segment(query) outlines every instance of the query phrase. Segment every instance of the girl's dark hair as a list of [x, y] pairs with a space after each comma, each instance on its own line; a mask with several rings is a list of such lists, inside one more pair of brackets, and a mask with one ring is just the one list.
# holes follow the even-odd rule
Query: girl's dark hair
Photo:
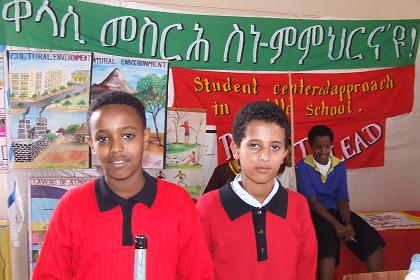
[[245, 135], [245, 131], [251, 121], [258, 120], [276, 124], [281, 127], [285, 129], [285, 138], [286, 144], [288, 139], [290, 139], [290, 124], [284, 111], [273, 103], [268, 101], [259, 101], [247, 104], [240, 109], [236, 115], [234, 121], [232, 134], [233, 140], [239, 146]]

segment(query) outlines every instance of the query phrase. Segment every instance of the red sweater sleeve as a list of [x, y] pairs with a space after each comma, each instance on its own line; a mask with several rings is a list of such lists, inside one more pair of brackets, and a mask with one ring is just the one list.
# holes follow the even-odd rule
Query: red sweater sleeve
[[[206, 239], [207, 245], [211, 256], [213, 257], [214, 247], [212, 238], [213, 234], [211, 230], [210, 221], [211, 217], [207, 217], [206, 213], [208, 213], [209, 203], [210, 197], [213, 198], [214, 194], [215, 193], [208, 193], [206, 194], [205, 194], [200, 198], [196, 204], [196, 207], [198, 211], [203, 228]], [[204, 199], [202, 198], [205, 197]]]
[[194, 204], [191, 198], [186, 194], [188, 196], [184, 211], [178, 211], [184, 215], [180, 227], [181, 235], [184, 239], [179, 241], [179, 252], [177, 275], [177, 279], [190, 280], [194, 280], [198, 279], [203, 280], [210, 280], [214, 279], [212, 261], [208, 249], [201, 222]]
[[44, 244], [41, 249], [40, 255], [35, 266], [32, 279], [34, 280], [63, 279], [72, 279], [72, 255], [71, 232], [70, 226], [73, 224], [70, 215], [71, 211], [66, 208], [66, 194], [58, 203], [53, 213], [46, 236]]
[[311, 218], [308, 204], [306, 198], [301, 202], [303, 206], [301, 223], [302, 225], [302, 230], [298, 261], [296, 269], [297, 273], [296, 280], [316, 279], [317, 263], [317, 241], [315, 232]]

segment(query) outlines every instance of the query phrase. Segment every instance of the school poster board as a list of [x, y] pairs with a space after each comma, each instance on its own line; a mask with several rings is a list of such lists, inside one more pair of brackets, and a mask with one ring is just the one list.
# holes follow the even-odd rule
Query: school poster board
[[403, 211], [395, 212], [365, 212], [359, 211], [358, 213], [367, 223], [378, 231], [385, 230], [399, 230], [416, 229], [420, 229], [420, 217], [414, 216], [407, 213]]
[[205, 148], [206, 122], [206, 110], [202, 109], [198, 109], [168, 108], [167, 116], [166, 147], [166, 161], [164, 170], [156, 170], [156, 174], [154, 174], [157, 178], [161, 178], [179, 185], [187, 190], [193, 198], [198, 198], [201, 194], [204, 187], [204, 180]]
[[8, 168], [8, 155], [7, 151], [6, 120], [5, 97], [5, 93], [4, 70], [4, 64], [5, 62], [3, 53], [0, 53], [0, 153], [1, 151], [0, 158], [0, 172], [3, 171], [5, 172]]
[[[147, 122], [146, 125], [151, 131], [150, 140], [148, 146], [144, 151], [143, 158], [143, 168], [163, 168], [164, 164], [164, 152], [166, 115], [167, 97], [168, 73], [168, 62], [164, 60], [114, 56], [99, 54], [95, 54], [93, 61], [92, 72], [91, 103], [102, 94], [114, 91], [120, 91], [127, 92], [135, 96], [143, 102], [145, 109]], [[92, 165], [99, 165], [98, 159], [92, 155]]]
[[89, 91], [92, 53], [72, 52], [8, 51], [8, 71], [10, 102], [12, 144], [14, 155], [14, 168], [89, 168], [88, 130], [86, 124], [86, 114], [89, 103]]
[[52, 177], [50, 178], [29, 178], [28, 183], [28, 242], [30, 274], [31, 274], [34, 268], [44, 241], [45, 237], [52, 214], [60, 198], [71, 188], [80, 186], [94, 178], [67, 177]]
[[204, 188], [206, 187], [215, 169], [218, 165], [217, 154], [217, 141], [216, 126], [214, 125], [206, 125], [205, 148], [204, 173], [203, 175], [204, 181]]

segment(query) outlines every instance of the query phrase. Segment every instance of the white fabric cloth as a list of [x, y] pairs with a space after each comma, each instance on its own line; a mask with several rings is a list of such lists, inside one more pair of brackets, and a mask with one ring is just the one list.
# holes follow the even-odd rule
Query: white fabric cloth
[[318, 168], [323, 176], [326, 177], [326, 176], [331, 165], [331, 158], [329, 158], [328, 164], [324, 165], [318, 162], [314, 159], [315, 164]]
[[279, 188], [279, 182], [275, 179], [273, 179], [273, 188], [272, 190], [265, 200], [261, 203], [252, 196], [242, 187], [240, 183], [242, 180], [241, 174], [238, 174], [232, 182], [231, 181], [231, 186], [234, 192], [246, 203], [254, 207], [260, 208], [268, 204], [277, 192]]

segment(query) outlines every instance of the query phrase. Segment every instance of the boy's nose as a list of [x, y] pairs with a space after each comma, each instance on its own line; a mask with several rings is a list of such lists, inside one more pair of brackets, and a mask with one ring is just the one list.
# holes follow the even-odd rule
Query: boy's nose
[[270, 158], [270, 153], [268, 151], [262, 150], [259, 155], [259, 158], [257, 158], [261, 161], [268, 161]]
[[111, 152], [115, 154], [115, 153], [119, 153], [119, 152], [123, 151], [123, 146], [121, 142], [119, 141], [113, 141], [112, 144], [111, 148]]
[[329, 155], [330, 151], [330, 149], [328, 148], [323, 148], [322, 151], [323, 154], [328, 155]]

